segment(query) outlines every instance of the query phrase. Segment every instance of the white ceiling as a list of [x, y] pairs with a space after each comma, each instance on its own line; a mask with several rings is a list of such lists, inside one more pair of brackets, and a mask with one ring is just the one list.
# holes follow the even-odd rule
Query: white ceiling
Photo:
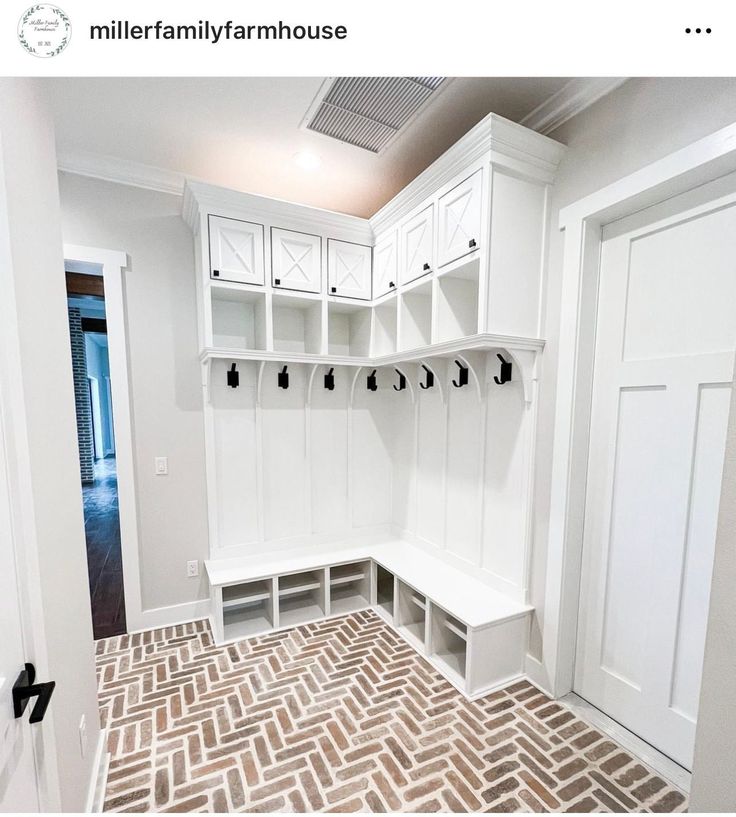
[[[105, 155], [173, 171], [211, 183], [369, 217], [485, 115], [491, 111], [518, 122], [568, 82], [562, 78], [454, 78], [380, 156], [305, 130], [299, 126], [325, 78], [294, 78], [55, 78], [43, 80], [54, 115], [60, 156]], [[322, 161], [318, 171], [304, 171], [294, 163], [294, 154], [305, 149], [318, 155]]]

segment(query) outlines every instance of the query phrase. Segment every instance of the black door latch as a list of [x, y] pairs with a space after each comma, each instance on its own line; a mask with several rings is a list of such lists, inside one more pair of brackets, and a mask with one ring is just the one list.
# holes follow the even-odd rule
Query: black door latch
[[37, 723], [43, 720], [55, 687], [55, 681], [35, 684], [35, 669], [33, 664], [26, 663], [25, 668], [18, 677], [12, 689], [13, 705], [15, 718], [21, 717], [26, 709], [29, 699], [37, 696], [38, 698], [31, 712], [30, 723]]

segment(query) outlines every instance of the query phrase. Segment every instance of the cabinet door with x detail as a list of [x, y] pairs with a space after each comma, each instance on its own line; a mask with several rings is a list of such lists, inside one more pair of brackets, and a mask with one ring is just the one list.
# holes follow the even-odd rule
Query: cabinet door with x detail
[[441, 197], [439, 201], [439, 231], [438, 262], [441, 267], [478, 249], [481, 242], [481, 222], [482, 170], [480, 169]]
[[329, 294], [337, 296], [368, 300], [371, 298], [371, 248], [367, 246], [328, 238], [328, 270]]
[[260, 286], [264, 285], [264, 229], [262, 225], [235, 219], [209, 215], [210, 277], [218, 280]]
[[285, 289], [317, 293], [321, 292], [321, 240], [319, 236], [277, 228], [271, 229], [272, 277], [274, 287]]

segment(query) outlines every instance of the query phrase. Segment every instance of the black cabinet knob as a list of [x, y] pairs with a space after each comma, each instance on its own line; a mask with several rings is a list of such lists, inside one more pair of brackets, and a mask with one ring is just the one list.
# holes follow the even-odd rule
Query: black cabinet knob
[[220, 273], [219, 270], [212, 270], [212, 273], [213, 277], [219, 277]]
[[275, 278], [277, 279], [274, 279], [274, 284], [277, 286], [279, 286], [281, 282], [279, 278]]
[[477, 246], [476, 241], [475, 239], [470, 239], [468, 245], [471, 249], [476, 247]]
[[334, 287], [331, 287], [331, 293], [336, 293], [336, 287], [332, 286]]
[[423, 268], [423, 270], [428, 271], [430, 270], [430, 266], [429, 263], [424, 263]]
[[390, 281], [389, 284], [389, 288], [395, 288], [395, 283], [392, 281]]

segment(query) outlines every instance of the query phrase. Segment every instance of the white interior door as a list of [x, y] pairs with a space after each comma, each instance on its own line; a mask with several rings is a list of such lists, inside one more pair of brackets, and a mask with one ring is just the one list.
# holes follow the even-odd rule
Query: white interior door
[[28, 713], [17, 719], [13, 715], [12, 688], [26, 661], [21, 626], [21, 615], [17, 581], [7, 468], [1, 415], [0, 417], [0, 634], [0, 740], [0, 812], [34, 812], [39, 810], [38, 788], [32, 742], [34, 727], [29, 724]]
[[723, 191], [734, 189], [733, 180], [724, 180], [605, 227], [602, 246], [575, 689], [583, 697], [685, 767], [691, 767], [701, 675], [736, 334], [736, 196]]

